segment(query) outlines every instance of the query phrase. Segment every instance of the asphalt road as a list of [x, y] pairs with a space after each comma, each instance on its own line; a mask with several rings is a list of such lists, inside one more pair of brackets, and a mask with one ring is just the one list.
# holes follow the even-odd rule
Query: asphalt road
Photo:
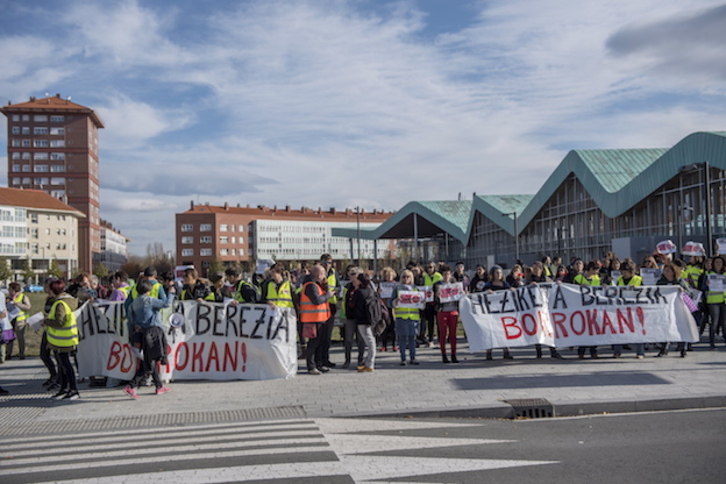
[[51, 482], [70, 482], [104, 484], [151, 482], [189, 482], [341, 483], [364, 482], [473, 483], [491, 482], [504, 483], [552, 482], [565, 483], [722, 483], [726, 474], [726, 409], [514, 421], [458, 419], [311, 419], [241, 422], [75, 433], [70, 429], [64, 436], [44, 434], [7, 436], [0, 449], [0, 480], [3, 484]]

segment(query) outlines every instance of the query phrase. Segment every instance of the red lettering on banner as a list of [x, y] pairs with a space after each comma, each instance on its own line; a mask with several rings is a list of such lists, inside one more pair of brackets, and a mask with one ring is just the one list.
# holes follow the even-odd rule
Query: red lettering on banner
[[242, 372], [246, 372], [247, 353], [247, 349], [246, 342], [242, 342], [241, 345], [241, 354], [243, 363], [242, 366]]
[[209, 372], [213, 361], [216, 363], [215, 368], [216, 372], [220, 371], [219, 356], [216, 343], [211, 341], [207, 364], [205, 370], [207, 372]]
[[[576, 311], [571, 314], [570, 319], [570, 326], [574, 334], [579, 336], [585, 333], [587, 326], [585, 317], [581, 311]], [[579, 332], [575, 327], [575, 322], [574, 320], [576, 316], [579, 317], [581, 326]]]
[[[501, 319], [504, 329], [506, 338], [509, 340], [518, 338], [522, 335], [522, 331], [517, 322], [517, 319], [513, 317], [502, 317]], [[509, 328], [515, 328], [517, 333], [510, 334]]]
[[[645, 316], [642, 307], [636, 307], [636, 313], [638, 317], [640, 323], [642, 327], [642, 334], [644, 335], [646, 334], [645, 323]], [[628, 311], [630, 311], [630, 308], [628, 308]]]
[[130, 371], [135, 361], [135, 359], [128, 344], [122, 344], [116, 341], [114, 341], [111, 346], [106, 366], [107, 370], [112, 370], [118, 367], [123, 373]]
[[627, 318], [623, 311], [619, 309], [616, 312], [617, 320], [619, 327], [619, 331], [621, 334], [625, 332], [624, 330], [624, 326], [628, 328], [630, 333], [635, 333], [634, 323], [632, 317], [631, 308], [627, 307]]
[[191, 370], [192, 372], [199, 371], [203, 371], [204, 366], [203, 361], [203, 353], [205, 346], [205, 342], [198, 343], [200, 344], [194, 343], [192, 345], [192, 365]]
[[586, 310], [587, 325], [588, 329], [588, 334], [593, 335], [598, 335], [602, 334], [600, 327], [599, 327], [597, 319], [598, 312], [597, 308], [592, 310]]
[[[536, 334], [538, 329], [537, 321], [534, 316], [530, 313], [524, 313], [522, 316], [522, 326], [524, 331], [527, 335], [532, 336]], [[528, 321], [531, 321], [531, 330], [528, 329]]]
[[552, 334], [549, 329], [545, 322], [544, 312], [538, 310], [537, 312], [539, 320], [540, 328], [543, 334], [548, 337], [552, 337]]
[[565, 323], [568, 317], [563, 313], [551, 313], [552, 318], [554, 327], [555, 328], [556, 338], [565, 338], [570, 337], [566, 327], [563, 323]]
[[607, 311], [603, 311], [603, 313], [602, 334], [605, 334], [607, 332], [607, 328], [609, 328], [609, 332], [612, 334], [617, 334], [616, 330], [613, 325], [610, 317], [608, 312]]
[[234, 340], [234, 351], [230, 351], [230, 344], [226, 343], [224, 346], [223, 367], [223, 371], [228, 371], [228, 362], [231, 367], [231, 369], [236, 371], [238, 362], [238, 354], [237, 354], [239, 342]]
[[[187, 342], [182, 342], [177, 345], [174, 359], [175, 361], [175, 370], [184, 370], [188, 364], [189, 358], [189, 350]], [[180, 356], [184, 349], [184, 358], [183, 363], [180, 363]]]

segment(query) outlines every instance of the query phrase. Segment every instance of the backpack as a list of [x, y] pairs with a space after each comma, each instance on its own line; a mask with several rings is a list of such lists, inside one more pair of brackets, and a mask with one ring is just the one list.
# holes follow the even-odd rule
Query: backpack
[[375, 336], [380, 336], [385, 331], [390, 317], [390, 313], [388, 308], [375, 290], [371, 290], [372, 294], [370, 300], [366, 300], [367, 304], [368, 315], [372, 330]]

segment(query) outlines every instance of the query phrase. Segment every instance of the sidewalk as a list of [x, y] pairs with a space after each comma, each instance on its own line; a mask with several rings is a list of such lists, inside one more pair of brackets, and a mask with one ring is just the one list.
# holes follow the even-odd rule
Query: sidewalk
[[683, 359], [673, 350], [667, 357], [655, 358], [655, 351], [650, 351], [643, 360], [636, 360], [632, 352], [625, 352], [622, 359], [612, 359], [610, 348], [601, 348], [602, 359], [577, 359], [576, 351], [563, 350], [564, 361], [549, 358], [535, 359], [534, 348], [513, 349], [514, 360], [501, 360], [501, 350], [494, 351], [495, 361], [486, 361], [482, 355], [470, 355], [466, 344], [460, 341], [459, 364], [442, 364], [438, 349], [420, 348], [417, 356], [422, 365], [401, 367], [398, 353], [379, 351], [376, 372], [366, 373], [339, 369], [343, 360], [341, 343], [334, 343], [331, 359], [339, 365], [327, 374], [312, 376], [300, 371], [296, 377], [288, 380], [248, 381], [177, 381], [170, 384], [172, 392], [156, 397], [151, 387], [141, 388], [139, 401], [130, 400], [119, 388], [89, 388], [87, 383], [78, 384], [82, 398], [76, 401], [51, 401], [41, 385], [47, 374], [39, 359], [11, 360], [0, 366], [0, 385], [12, 394], [0, 397], [0, 435], [11, 427], [47, 425], [54, 422], [119, 420], [143, 417], [165, 423], [188, 423], [189, 418], [195, 421], [229, 421], [244, 415], [267, 417], [340, 417], [368, 415], [387, 416], [465, 416], [491, 418], [511, 418], [513, 408], [504, 400], [521, 399], [545, 399], [554, 405], [556, 416], [568, 415], [726, 406], [726, 349], [721, 342], [716, 351], [708, 350], [708, 343], [700, 343]]

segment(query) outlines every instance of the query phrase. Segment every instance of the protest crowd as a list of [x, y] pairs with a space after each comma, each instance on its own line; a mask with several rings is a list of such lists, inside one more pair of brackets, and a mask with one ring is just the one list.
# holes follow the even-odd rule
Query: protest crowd
[[[351, 264], [339, 273], [331, 256], [325, 253], [315, 265], [302, 264], [292, 271], [277, 263], [248, 279], [234, 266], [201, 278], [195, 268], [187, 268], [179, 278], [173, 272], [158, 274], [152, 266], [133, 279], [123, 271], [116, 272], [104, 286], [97, 278], [84, 272], [68, 282], [50, 277], [44, 284], [47, 300], [42, 311], [40, 357], [50, 374], [44, 384], [56, 399], [79, 399], [77, 383], [79, 332], [74, 311], [87, 301], [122, 301], [128, 323], [128, 343], [141, 352], [133, 378], [121, 383], [127, 396], [137, 399], [139, 386], [154, 384], [156, 395], [170, 391], [160, 378], [159, 367], [167, 364], [166, 337], [160, 311], [171, 306], [174, 300], [238, 305], [260, 304], [292, 311], [297, 315], [297, 357], [304, 362], [307, 375], [322, 375], [337, 367], [365, 373], [375, 371], [376, 353], [390, 351], [399, 353], [401, 366], [420, 365], [416, 349], [438, 347], [442, 363], [458, 364], [457, 345], [461, 320], [460, 303], [479, 294], [494, 295], [530, 286], [551, 286], [561, 284], [596, 287], [676, 286], [680, 291], [701, 336], [708, 328], [708, 345], [712, 350], [726, 334], [726, 259], [721, 254], [708, 258], [702, 245], [693, 243], [676, 258], [676, 249], [656, 251], [638, 263], [628, 258], [621, 260], [610, 252], [601, 260], [584, 261], [576, 257], [566, 262], [559, 257], [545, 256], [529, 265], [517, 260], [511, 267], [478, 265], [470, 272], [461, 261], [452, 266], [434, 260], [423, 265], [412, 261], [397, 270], [386, 266], [375, 274]], [[20, 284], [11, 282], [6, 300], [0, 299], [0, 321], [3, 330], [2, 359], [25, 358], [28, 320], [33, 310]], [[545, 348], [552, 359], [620, 357], [629, 350], [640, 360], [650, 351], [655, 357], [666, 357], [674, 343], [676, 354], [684, 358], [692, 348], [692, 342], [666, 341], [647, 343], [633, 341], [628, 344]], [[336, 326], [342, 339], [344, 362], [331, 362], [330, 350]], [[485, 360], [492, 360], [496, 350], [506, 359], [514, 358], [508, 347], [486, 348]], [[533, 344], [535, 358], [543, 358], [543, 344]]]

